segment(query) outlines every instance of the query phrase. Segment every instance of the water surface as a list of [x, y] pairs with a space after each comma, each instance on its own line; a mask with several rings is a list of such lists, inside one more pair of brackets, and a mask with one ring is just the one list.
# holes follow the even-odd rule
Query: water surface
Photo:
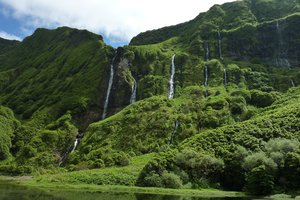
[[80, 190], [80, 191], [73, 189], [51, 189], [32, 187], [27, 187], [15, 184], [9, 181], [0, 181], [0, 200], [62, 200], [122, 200], [247, 200], [251, 198], [212, 198], [190, 197], [178, 196], [166, 195], [146, 194], [124, 193], [112, 193], [97, 191]]

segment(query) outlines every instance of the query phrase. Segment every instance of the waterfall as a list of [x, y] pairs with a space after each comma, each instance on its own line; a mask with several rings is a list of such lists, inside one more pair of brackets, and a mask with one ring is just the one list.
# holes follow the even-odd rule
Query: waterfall
[[205, 60], [208, 61], [209, 59], [210, 50], [209, 52], [209, 45], [207, 41], [205, 44], [205, 49], [206, 47], [205, 52]]
[[276, 61], [277, 66], [285, 66], [290, 68], [290, 64], [288, 59], [287, 58], [287, 49], [284, 48], [284, 42], [283, 40], [281, 28], [278, 19], [276, 23], [276, 28], [278, 36], [278, 49]]
[[218, 32], [218, 41], [219, 55], [220, 59], [223, 60], [222, 53], [222, 46], [221, 35], [219, 31]]
[[132, 88], [132, 94], [130, 100], [130, 104], [131, 104], [135, 102], [136, 102], [136, 97], [137, 87], [137, 83], [135, 79], [134, 80], [134, 84]]
[[224, 84], [226, 87], [227, 83], [227, 71], [225, 67], [224, 68]]
[[79, 142], [79, 138], [75, 138], [77, 139], [74, 141], [73, 149], [72, 147], [71, 153], [74, 152], [74, 151], [76, 148]]
[[116, 54], [112, 60], [110, 67], [110, 74], [108, 86], [107, 93], [106, 92], [106, 97], [105, 101], [104, 106], [102, 117], [102, 119], [105, 119], [107, 114], [107, 109], [109, 101], [109, 99], [112, 87], [114, 75], [114, 63], [116, 56]]
[[[210, 54], [209, 50], [209, 46], [207, 41], [205, 44], [205, 60], [208, 61], [209, 59], [209, 52]], [[206, 64], [205, 67], [205, 81], [204, 85], [207, 86], [208, 84], [208, 68]]]
[[82, 137], [81, 133], [77, 132], [77, 135], [75, 140], [73, 144], [65, 153], [62, 157], [59, 163], [59, 166], [62, 166], [64, 164], [68, 157], [70, 153], [73, 153], [78, 145], [81, 137]]
[[295, 87], [295, 84], [293, 80], [292, 79], [290, 80], [291, 82], [292, 87]]
[[171, 75], [169, 83], [170, 84], [169, 91], [169, 99], [173, 99], [174, 97], [174, 79], [176, 67], [175, 64], [175, 53], [172, 57], [171, 71]]
[[175, 134], [176, 134], [179, 124], [178, 118], [175, 122], [175, 125], [172, 133], [170, 139], [169, 144], [171, 144], [173, 142]]
[[207, 86], [208, 84], [208, 68], [206, 64], [205, 67], [205, 84], [203, 85]]

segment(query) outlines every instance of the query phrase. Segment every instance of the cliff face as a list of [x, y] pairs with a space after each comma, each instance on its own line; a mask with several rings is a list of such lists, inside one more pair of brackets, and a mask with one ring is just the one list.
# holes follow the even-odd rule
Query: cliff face
[[297, 25], [300, 21], [300, 14], [294, 14], [294, 15], [283, 18], [254, 26], [249, 25], [242, 27], [235, 31], [229, 32], [226, 34], [225, 39], [227, 46], [228, 56], [235, 58], [242, 59], [258, 58], [270, 65], [281, 67], [299, 67], [299, 59], [300, 51], [298, 41], [300, 40], [298, 32], [299, 32], [299, 28]]
[[189, 44], [190, 48], [190, 53], [195, 54], [203, 54], [201, 47], [208, 41], [210, 48], [211, 58], [219, 58], [218, 41], [218, 32], [221, 34], [224, 53], [228, 57], [241, 59], [258, 58], [271, 65], [290, 67], [299, 67], [299, 44], [295, 41], [299, 40], [298, 28], [300, 7], [298, 1], [283, 1], [275, 0], [271, 1], [259, 0], [245, 0], [213, 6], [208, 12], [202, 13], [194, 19], [188, 22], [179, 25], [142, 33], [132, 39], [130, 45], [142, 45], [159, 43], [174, 37], [179, 37], [179, 43]]

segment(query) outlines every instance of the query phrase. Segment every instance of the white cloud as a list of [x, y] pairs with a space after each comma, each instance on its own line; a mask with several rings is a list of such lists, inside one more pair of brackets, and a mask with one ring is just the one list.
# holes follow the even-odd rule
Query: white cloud
[[2, 38], [10, 40], [17, 40], [21, 41], [21, 38], [17, 36], [7, 33], [3, 31], [0, 31], [0, 38]]
[[0, 0], [0, 2], [10, 8], [14, 17], [24, 22], [24, 27], [28, 28], [66, 26], [78, 28], [83, 28], [98, 33], [102, 33], [109, 37], [118, 38], [122, 40], [128, 41], [137, 34], [143, 31], [154, 29], [183, 22], [194, 18], [201, 12], [208, 10], [213, 4], [220, 4], [234, 0], [150, 0]]

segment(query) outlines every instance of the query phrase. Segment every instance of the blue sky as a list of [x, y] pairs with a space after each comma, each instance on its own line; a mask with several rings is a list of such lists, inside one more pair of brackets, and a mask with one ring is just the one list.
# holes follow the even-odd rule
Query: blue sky
[[31, 35], [35, 29], [40, 27], [52, 29], [61, 26], [67, 26], [80, 29], [86, 29], [97, 34], [101, 34], [106, 42], [114, 47], [127, 45], [131, 38], [141, 32], [179, 23], [192, 19], [200, 13], [205, 11], [215, 4], [221, 4], [225, 2], [234, 1], [232, 0], [177, 0], [85, 0], [0, 0], [0, 37], [8, 39], [16, 39], [21, 40], [25, 37]]

